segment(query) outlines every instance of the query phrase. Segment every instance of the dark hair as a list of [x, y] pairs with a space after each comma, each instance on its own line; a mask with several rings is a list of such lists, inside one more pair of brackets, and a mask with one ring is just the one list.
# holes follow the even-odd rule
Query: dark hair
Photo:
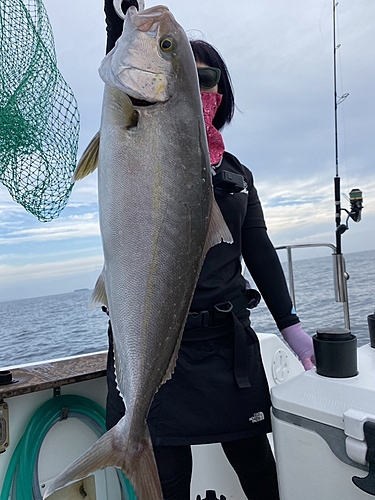
[[217, 50], [210, 44], [202, 40], [194, 40], [190, 42], [193, 52], [196, 61], [209, 66], [219, 68], [221, 71], [221, 77], [218, 84], [218, 92], [223, 95], [222, 101], [216, 113], [213, 124], [218, 130], [222, 129], [225, 125], [230, 123], [233, 117], [235, 108], [233, 88], [230, 76], [226, 65], [223, 59]]

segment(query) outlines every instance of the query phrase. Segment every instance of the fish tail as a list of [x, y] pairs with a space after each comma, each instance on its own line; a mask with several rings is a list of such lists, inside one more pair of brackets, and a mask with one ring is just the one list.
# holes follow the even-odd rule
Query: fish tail
[[155, 459], [151, 440], [147, 426], [145, 426], [145, 434], [140, 447], [140, 453], [136, 460], [131, 467], [132, 470], [125, 473], [129, 479], [134, 489], [138, 500], [163, 500], [163, 496], [160, 483], [157, 467]]
[[147, 426], [144, 427], [144, 433], [140, 442], [129, 445], [129, 433], [124, 432], [124, 426], [118, 429], [118, 424], [107, 432], [82, 455], [78, 458], [61, 473], [54, 480], [48, 487], [43, 496], [43, 500], [68, 484], [88, 476], [96, 471], [110, 467], [117, 467], [123, 471], [133, 487], [138, 500], [163, 500], [162, 492], [150, 435]]

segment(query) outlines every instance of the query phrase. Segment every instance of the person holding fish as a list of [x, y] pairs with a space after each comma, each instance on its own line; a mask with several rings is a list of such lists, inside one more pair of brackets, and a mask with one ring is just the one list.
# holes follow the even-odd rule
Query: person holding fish
[[109, 466], [121, 468], [131, 482], [139, 500], [189, 500], [192, 469], [191, 444], [219, 443], [238, 477], [246, 497], [251, 500], [277, 500], [279, 496], [275, 463], [266, 434], [271, 432], [269, 390], [262, 362], [258, 338], [250, 325], [249, 311], [260, 299], [258, 292], [250, 289], [241, 272], [242, 258], [285, 339], [308, 370], [314, 365], [312, 339], [303, 330], [293, 308], [280, 262], [269, 238], [252, 174], [236, 157], [226, 151], [220, 130], [233, 119], [234, 97], [229, 71], [218, 51], [207, 42], [189, 39], [166, 6], [157, 6], [138, 11], [136, 0], [123, 0], [122, 7], [127, 11], [125, 23], [117, 16], [122, 0], [105, 0], [107, 31], [107, 53], [98, 72], [105, 83], [100, 132], [93, 138], [76, 168], [73, 180], [78, 180], [98, 168], [98, 189], [100, 224], [105, 265], [93, 292], [92, 301], [102, 303], [110, 317], [107, 377], [107, 433], [54, 480], [45, 492], [44, 499], [67, 483]]
[[249, 312], [260, 300], [259, 292], [250, 289], [242, 274], [241, 257], [245, 263], [284, 338], [308, 370], [313, 366], [313, 341], [303, 330], [293, 308], [280, 262], [268, 236], [261, 205], [254, 185], [252, 173], [227, 151], [220, 131], [232, 120], [235, 106], [232, 84], [226, 64], [215, 48], [201, 40], [190, 41], [167, 7], [157, 6], [145, 10], [134, 0], [105, 0], [107, 31], [107, 54], [100, 67], [99, 74], [105, 83], [100, 131], [89, 144], [76, 169], [73, 180], [79, 180], [98, 168], [98, 190], [100, 225], [104, 257], [104, 267], [93, 292], [92, 301], [102, 303], [110, 318], [107, 375], [107, 432], [86, 452], [68, 467], [49, 485], [44, 498], [70, 482], [109, 466], [121, 468], [131, 482], [139, 500], [189, 500], [192, 469], [191, 445], [219, 443], [238, 477], [245, 495], [250, 500], [275, 500], [279, 498], [275, 461], [267, 437], [271, 431], [269, 390], [262, 362], [258, 338], [250, 325]]
[[[280, 262], [269, 238], [252, 174], [237, 158], [225, 150], [221, 129], [233, 119], [234, 99], [230, 75], [223, 59], [215, 48], [201, 40], [190, 41], [167, 7], [159, 6], [137, 11], [136, 0], [105, 0], [107, 31], [107, 53], [98, 71], [105, 84], [100, 128], [79, 161], [74, 176], [77, 181], [98, 168], [99, 219], [105, 264], [93, 291], [92, 301], [103, 304], [110, 317], [107, 375], [107, 432], [48, 486], [44, 498], [68, 483], [109, 466], [121, 468], [131, 483], [139, 500], [189, 500], [192, 469], [191, 444], [219, 443], [238, 477], [245, 495], [249, 500], [275, 500], [279, 498], [275, 461], [267, 437], [271, 431], [269, 390], [260, 352], [259, 340], [250, 325], [249, 310], [259, 302], [260, 294], [249, 287], [241, 272], [242, 257], [284, 338], [308, 370], [313, 366], [313, 340], [303, 330], [293, 308]], [[125, 22], [117, 15], [121, 5], [127, 12]]]
[[[190, 42], [196, 64], [208, 144], [215, 198], [233, 238], [233, 244], [222, 243], [212, 247], [207, 254], [201, 270], [189, 311], [173, 376], [157, 392], [151, 406], [147, 421], [150, 432], [164, 500], [189, 500], [192, 469], [191, 445], [219, 442], [237, 474], [245, 494], [251, 500], [275, 500], [279, 498], [275, 463], [266, 434], [271, 431], [269, 391], [262, 363], [258, 339], [250, 325], [248, 310], [259, 302], [260, 296], [255, 290], [251, 290], [241, 273], [241, 256], [284, 338], [298, 356], [306, 370], [312, 368], [314, 361], [312, 339], [303, 330], [293, 308], [280, 262], [268, 236], [261, 205], [255, 189], [251, 172], [234, 156], [226, 151], [220, 130], [231, 122], [234, 112], [234, 96], [230, 76], [224, 61], [216, 49], [204, 41], [196, 40]], [[125, 407], [118, 391], [114, 373], [112, 332], [110, 326], [109, 333], [107, 427], [112, 429], [124, 415]], [[105, 0], [107, 31], [107, 53], [112, 50], [123, 29], [123, 20], [117, 14], [112, 0]], [[138, 7], [137, 0], [124, 0], [121, 5], [124, 12], [132, 5]], [[143, 104], [133, 99], [139, 107]]]

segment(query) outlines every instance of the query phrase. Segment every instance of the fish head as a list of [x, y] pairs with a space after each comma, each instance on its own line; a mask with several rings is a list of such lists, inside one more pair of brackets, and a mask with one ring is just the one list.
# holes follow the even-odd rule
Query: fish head
[[155, 6], [148, 9], [138, 12], [135, 7], [130, 7], [127, 12], [121, 37], [117, 41], [115, 46], [112, 50], [104, 59], [99, 70], [100, 77], [106, 84], [120, 89], [132, 98], [150, 103], [166, 102], [175, 94], [177, 89], [182, 87], [181, 82], [186, 83], [186, 71], [188, 66], [189, 81], [199, 89], [194, 60], [189, 42], [183, 29], [177, 22], [167, 7], [163, 6]]

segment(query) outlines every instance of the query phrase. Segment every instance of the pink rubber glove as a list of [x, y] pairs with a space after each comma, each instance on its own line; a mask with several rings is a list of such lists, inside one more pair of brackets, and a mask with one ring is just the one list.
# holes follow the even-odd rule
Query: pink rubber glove
[[315, 358], [312, 339], [302, 328], [300, 323], [291, 326], [283, 329], [281, 333], [283, 337], [291, 348], [299, 358], [304, 367], [305, 370], [308, 370], [312, 369], [315, 363]]

